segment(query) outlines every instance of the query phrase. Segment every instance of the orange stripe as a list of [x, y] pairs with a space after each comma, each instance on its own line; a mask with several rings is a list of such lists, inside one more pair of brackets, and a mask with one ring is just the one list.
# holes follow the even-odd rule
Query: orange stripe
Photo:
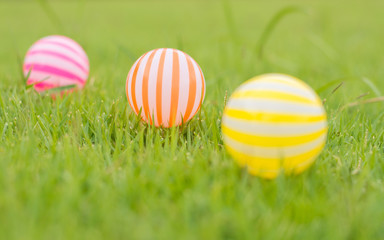
[[166, 53], [166, 49], [163, 49], [160, 58], [159, 63], [157, 76], [156, 91], [156, 108], [158, 123], [160, 127], [162, 124], [162, 87], [163, 73], [165, 58]]
[[173, 60], [172, 79], [171, 96], [171, 100], [170, 117], [169, 126], [171, 127], [174, 125], [176, 118], [177, 111], [179, 98], [179, 78], [180, 70], [178, 54], [176, 50], [173, 50]]
[[138, 114], [139, 112], [136, 100], [136, 95], [135, 91], [136, 81], [137, 73], [140, 66], [140, 64], [143, 59], [146, 55], [148, 53], [145, 53], [139, 60], [134, 70], [132, 78], [131, 89], [131, 93], [132, 101], [135, 113]]
[[199, 108], [201, 105], [204, 97], [205, 91], [205, 83], [203, 74], [201, 69], [197, 63], [196, 64], [198, 67], [200, 73], [202, 84], [202, 93], [200, 102], [199, 104]]
[[[133, 70], [132, 68], [128, 74], [126, 84], [126, 93], [128, 101], [129, 104], [131, 109], [134, 110], [134, 108], [133, 104], [130, 99], [129, 95], [128, 91], [129, 92], [128, 88], [129, 84], [129, 80], [131, 76], [132, 78], [132, 74]], [[136, 63], [136, 65], [135, 68], [137, 65]]]
[[152, 63], [154, 56], [157, 51], [158, 50], [154, 50], [150, 55], [146, 64], [144, 71], [143, 79], [142, 94], [143, 110], [147, 120], [149, 120], [151, 125], [152, 125], [152, 119], [149, 109], [148, 87], [149, 76]]
[[194, 69], [192, 62], [190, 58], [187, 54], [184, 53], [187, 61], [189, 76], [189, 93], [187, 106], [186, 111], [184, 116], [183, 121], [186, 122], [190, 116], [191, 113], [193, 109], [195, 100], [196, 98], [196, 77]]
[[128, 94], [128, 84], [130, 76], [130, 72], [129, 72], [127, 77], [126, 84], [126, 94], [129, 104], [131, 108], [132, 110], [133, 108]]

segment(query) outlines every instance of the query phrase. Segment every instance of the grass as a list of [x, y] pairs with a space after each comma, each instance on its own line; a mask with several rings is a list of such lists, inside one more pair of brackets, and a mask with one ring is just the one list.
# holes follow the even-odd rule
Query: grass
[[[290, 14], [274, 24], [268, 22], [287, 6], [283, 0], [265, 1], [236, 1], [70, 1], [0, 1], [0, 232], [3, 239], [296, 239], [384, 239], [384, 155], [383, 102], [379, 95], [384, 89], [384, 48], [382, 41], [384, 34], [381, 28], [383, 2], [377, 1], [290, 1], [291, 6], [305, 9], [307, 14]], [[220, 130], [220, 122], [225, 99], [239, 84], [251, 77], [266, 72], [281, 72], [297, 76], [311, 85], [324, 101], [329, 121], [329, 135], [326, 147], [311, 169], [296, 177], [280, 177], [273, 181], [266, 181], [249, 175], [238, 167], [223, 148]], [[207, 93], [203, 108], [194, 119], [183, 127], [171, 129], [156, 129], [141, 123], [129, 108], [124, 91], [126, 75], [136, 58], [146, 51], [159, 47], [175, 47], [189, 53], [200, 64], [206, 77]], [[90, 78], [84, 91], [54, 100], [26, 88], [21, 76], [18, 61], [32, 43], [41, 37], [49, 34], [66, 34], [80, 42], [88, 53], [91, 65]], [[263, 43], [263, 59], [255, 55], [255, 45], [271, 24]]]

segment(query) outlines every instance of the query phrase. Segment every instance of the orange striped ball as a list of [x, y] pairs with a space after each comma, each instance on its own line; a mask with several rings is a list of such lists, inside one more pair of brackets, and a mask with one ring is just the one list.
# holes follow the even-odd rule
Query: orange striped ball
[[205, 96], [205, 82], [203, 74], [198, 64], [187, 54], [179, 50], [166, 48], [151, 50], [141, 56], [133, 65], [128, 74], [126, 84], [126, 92], [129, 103], [131, 107], [136, 114], [141, 114], [141, 118], [149, 124], [153, 124], [158, 127], [170, 127], [179, 125], [188, 121], [194, 116], [199, 109]]

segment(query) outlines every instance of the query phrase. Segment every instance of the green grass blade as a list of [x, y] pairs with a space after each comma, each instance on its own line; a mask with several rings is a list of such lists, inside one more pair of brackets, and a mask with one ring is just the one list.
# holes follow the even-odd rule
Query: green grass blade
[[327, 83], [316, 89], [314, 90], [318, 93], [316, 94], [320, 94], [331, 88], [333, 86], [338, 83], [339, 85], [342, 81], [339, 80], [341, 79], [337, 79], [332, 81], [331, 81]]
[[23, 61], [21, 56], [18, 52], [17, 54], [17, 61], [18, 69], [20, 69], [20, 78], [23, 84], [27, 84], [26, 83], [30, 75], [31, 69], [29, 71], [26, 77], [24, 74], [23, 67]]
[[302, 8], [297, 6], [289, 6], [282, 9], [275, 14], [268, 23], [261, 35], [256, 45], [255, 52], [260, 59], [263, 57], [265, 46], [272, 32], [276, 27], [281, 20], [286, 16], [291, 14], [300, 12], [304, 12]]
[[58, 28], [58, 30], [62, 31], [66, 30], [64, 28], [64, 26], [58, 15], [54, 10], [47, 0], [36, 0], [39, 5], [44, 12], [50, 20], [52, 24]]
[[66, 90], [70, 90], [76, 88], [77, 85], [75, 84], [70, 84], [72, 85], [68, 85], [54, 88], [50, 89], [45, 92], [49, 93], [58, 93]]
[[312, 35], [308, 37], [309, 41], [316, 47], [327, 57], [333, 61], [336, 61], [338, 56], [335, 50], [327, 43], [323, 39], [316, 35]]
[[378, 97], [382, 96], [382, 94], [378, 87], [369, 79], [367, 77], [363, 77], [362, 80], [376, 95]]
[[[39, 81], [35, 82], [34, 83], [26, 85], [26, 89], [29, 89], [33, 87], [37, 84], [47, 80], [51, 77], [49, 76], [46, 77]], [[28, 79], [32, 69], [30, 69], [26, 77], [26, 82], [24, 83], [26, 83]]]
[[134, 62], [138, 59], [137, 55], [133, 53], [134, 52], [123, 45], [121, 44], [117, 44], [117, 46], [118, 50], [125, 54], [128, 58]]
[[234, 43], [239, 44], [239, 37], [233, 15], [232, 6], [231, 8], [230, 0], [222, 0], [222, 4], [227, 27], [231, 38]]

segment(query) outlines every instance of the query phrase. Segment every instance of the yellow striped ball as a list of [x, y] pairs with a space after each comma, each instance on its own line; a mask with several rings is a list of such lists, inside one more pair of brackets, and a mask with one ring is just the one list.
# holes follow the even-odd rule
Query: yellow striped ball
[[265, 74], [251, 79], [240, 86], [231, 96], [224, 110], [222, 122], [222, 130], [224, 143], [231, 156], [242, 166], [246, 167], [251, 174], [269, 179], [276, 178], [282, 171], [288, 174], [298, 174], [308, 168], [315, 160], [322, 150], [326, 142], [327, 126], [326, 114], [320, 99], [314, 91], [305, 83], [298, 79], [291, 76], [280, 74]]

